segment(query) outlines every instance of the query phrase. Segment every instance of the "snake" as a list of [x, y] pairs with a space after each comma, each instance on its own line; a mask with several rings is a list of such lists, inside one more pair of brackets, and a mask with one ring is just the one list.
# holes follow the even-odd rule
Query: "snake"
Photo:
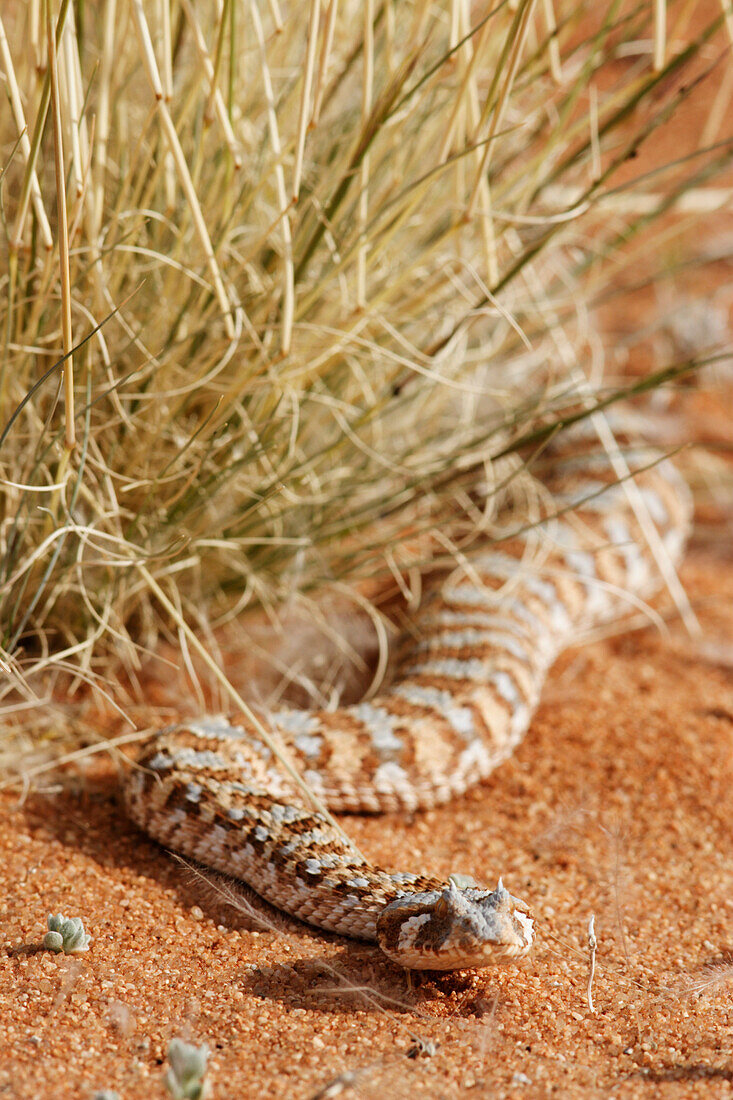
[[[534, 473], [552, 506], [542, 525], [527, 524], [499, 542], [478, 531], [470, 552], [427, 594], [398, 647], [391, 681], [370, 698], [334, 709], [282, 709], [266, 713], [270, 731], [321, 805], [345, 813], [404, 813], [435, 807], [457, 797], [482, 780], [511, 755], [527, 732], [549, 670], [559, 654], [595, 629], [639, 607], [662, 587], [664, 571], [680, 561], [691, 524], [691, 494], [674, 462], [638, 439], [627, 427], [615, 432], [613, 449], [587, 420], [551, 443]], [[204, 714], [163, 730], [145, 742], [123, 782], [123, 797], [129, 817], [160, 845], [245, 883], [270, 904], [311, 925], [355, 939], [377, 943], [386, 957], [408, 970], [440, 971], [483, 967], [527, 956], [537, 936], [530, 904], [512, 894], [500, 878], [493, 890], [457, 875], [444, 879], [412, 871], [387, 871], [368, 861], [327, 813], [314, 809], [250, 719]]]

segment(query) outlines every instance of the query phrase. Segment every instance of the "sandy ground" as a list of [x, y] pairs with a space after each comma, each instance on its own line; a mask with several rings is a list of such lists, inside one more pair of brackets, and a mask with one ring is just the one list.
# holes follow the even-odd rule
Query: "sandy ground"
[[[502, 873], [509, 887], [535, 907], [539, 933], [535, 952], [517, 967], [418, 979], [414, 986], [374, 948], [318, 934], [259, 906], [275, 927], [261, 931], [126, 822], [118, 807], [116, 766], [99, 759], [20, 801], [18, 792], [4, 792], [1, 805], [0, 1095], [21, 1098], [90, 1097], [100, 1087], [115, 1088], [125, 1100], [165, 1095], [161, 1082], [167, 1045], [173, 1035], [209, 1045], [213, 1097], [583, 1096], [733, 1097], [733, 544], [729, 524], [704, 525], [682, 576], [704, 628], [704, 641], [694, 644], [674, 622], [667, 637], [649, 628], [566, 653], [551, 675], [540, 711], [519, 753], [488, 782], [452, 806], [405, 819], [351, 819], [348, 826], [361, 848], [385, 866], [468, 873], [485, 882]], [[47, 912], [81, 916], [92, 937], [91, 951], [75, 959], [40, 951]], [[587, 921], [594, 913], [598, 943], [593, 1013], [588, 1005]]]

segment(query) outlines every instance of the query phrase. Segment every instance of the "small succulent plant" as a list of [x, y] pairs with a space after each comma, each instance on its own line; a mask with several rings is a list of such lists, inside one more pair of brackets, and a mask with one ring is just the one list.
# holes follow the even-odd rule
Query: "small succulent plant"
[[209, 1050], [205, 1044], [198, 1047], [175, 1037], [170, 1043], [168, 1049], [168, 1058], [170, 1066], [165, 1075], [164, 1083], [175, 1100], [204, 1100], [207, 1091], [205, 1078]]
[[90, 937], [85, 931], [81, 918], [65, 918], [62, 914], [48, 915], [47, 922], [48, 929], [43, 941], [43, 947], [55, 953], [74, 954], [83, 953], [89, 949]]

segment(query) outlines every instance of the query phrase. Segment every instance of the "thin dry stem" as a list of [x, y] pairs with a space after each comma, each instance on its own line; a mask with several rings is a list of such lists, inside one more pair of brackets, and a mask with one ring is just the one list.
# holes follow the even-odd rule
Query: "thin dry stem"
[[548, 45], [548, 52], [551, 74], [554, 81], [558, 84], [562, 83], [563, 79], [562, 66], [557, 35], [557, 22], [553, 0], [543, 0], [543, 6], [544, 18], [549, 38]]
[[733, 0], [720, 0], [725, 23], [726, 29], [730, 43], [733, 44]]
[[325, 27], [319, 64], [314, 93], [313, 110], [309, 128], [315, 128], [318, 124], [326, 83], [329, 62], [332, 52], [338, 12], [338, 0], [330, 0], [326, 14]]
[[[0, 15], [0, 57], [6, 78], [11, 107], [20, 141], [20, 148], [25, 164], [29, 166], [31, 159], [31, 148], [22, 103], [22, 99], [16, 76], [11, 53], [2, 20]], [[30, 168], [30, 191], [44, 246], [49, 252], [53, 247], [53, 239], [35, 168]]]
[[591, 179], [594, 183], [602, 177], [602, 167], [600, 145], [598, 133], [598, 93], [595, 84], [591, 84], [589, 90], [589, 116], [591, 143], [591, 152], [592, 156], [591, 167]]
[[259, 49], [263, 83], [267, 107], [268, 128], [275, 158], [275, 175], [283, 241], [283, 294], [281, 328], [281, 348], [283, 355], [288, 355], [290, 348], [295, 308], [294, 271], [292, 252], [292, 238], [289, 203], [287, 197], [284, 172], [281, 159], [281, 145], [273, 91], [266, 51], [263, 29], [256, 0], [251, 0], [250, 10]]
[[589, 969], [587, 988], [587, 1000], [590, 1013], [595, 1013], [595, 1009], [593, 997], [593, 985], [595, 974], [597, 942], [594, 927], [595, 917], [593, 913], [589, 919], [588, 928]]
[[320, 16], [320, 0], [311, 0], [309, 12], [307, 48], [302, 88], [296, 144], [296, 152], [293, 176], [293, 202], [297, 203], [300, 191], [306, 135], [308, 124], [309, 115], [311, 111], [310, 105]]
[[488, 171], [493, 150], [495, 136], [502, 122], [505, 108], [517, 71], [533, 9], [535, 0], [525, 0], [522, 10], [517, 32], [510, 49], [506, 75], [492, 113], [490, 126], [473, 189], [466, 208], [466, 219], [470, 221], [473, 216], [480, 189], [480, 182]]
[[191, 0], [181, 0], [184, 11], [194, 34], [194, 38], [208, 84], [215, 112], [225, 140], [230, 152], [235, 170], [240, 170], [242, 161], [237, 142], [227, 111], [223, 96], [217, 85], [214, 67], [208, 48]]
[[117, 0], [108, 0], [105, 5], [102, 40], [102, 50], [99, 75], [99, 100], [95, 132], [93, 219], [93, 239], [95, 243], [101, 229], [104, 215], [104, 201], [107, 166], [107, 153], [110, 131], [110, 115], [111, 81], [114, 61]]
[[88, 158], [87, 150], [82, 151], [80, 104], [78, 97], [77, 73], [78, 53], [74, 22], [74, 10], [71, 4], [61, 43], [63, 65], [58, 73], [60, 86], [63, 93], [66, 105], [65, 115], [67, 124], [67, 130], [70, 140], [72, 179], [74, 183], [77, 198], [81, 197], [83, 191], [84, 165]]
[[[369, 210], [370, 154], [365, 154], [362, 161], [358, 213], [358, 222], [360, 238], [357, 263], [357, 302], [360, 308], [365, 308], [367, 299], [366, 280], [368, 245], [365, 234]], [[374, 35], [373, 31], [374, 13], [373, 0], [365, 0], [363, 22], [364, 29], [363, 52], [362, 95], [361, 104], [362, 126], [365, 130], [372, 106], [374, 73]]]
[[157, 111], [168, 146], [174, 160], [180, 181], [189, 205], [189, 209], [209, 266], [214, 287], [222, 312], [226, 333], [230, 340], [234, 340], [236, 332], [233, 315], [233, 307], [225, 288], [190, 172], [169, 111], [164, 99], [164, 91], [156, 62], [149, 29], [141, 0], [132, 0], [132, 9], [147, 73], [157, 101]]
[[76, 445], [74, 391], [74, 376], [72, 350], [73, 344], [71, 313], [71, 287], [69, 263], [69, 251], [63, 142], [55, 32], [49, 0], [47, 0], [47, 38], [55, 160], [55, 171], [58, 223], [59, 266], [61, 286], [61, 311], [64, 359], [65, 441], [67, 452], [71, 452]]
[[654, 31], [654, 37], [653, 60], [655, 71], [659, 72], [664, 68], [666, 49], [666, 0], [654, 0], [654, 12], [655, 16]]
[[279, 5], [278, 0], [268, 0], [275, 31], [279, 34], [283, 31], [283, 21]]
[[[10, 239], [12, 248], [19, 249], [22, 245], [29, 204], [32, 193], [32, 182], [35, 177], [36, 163], [40, 150], [41, 140], [49, 107], [51, 91], [50, 76], [46, 70], [32, 136], [30, 152], [27, 163], [14, 229]], [[57, 42], [64, 26], [70, 0], [62, 0], [53, 38]]]

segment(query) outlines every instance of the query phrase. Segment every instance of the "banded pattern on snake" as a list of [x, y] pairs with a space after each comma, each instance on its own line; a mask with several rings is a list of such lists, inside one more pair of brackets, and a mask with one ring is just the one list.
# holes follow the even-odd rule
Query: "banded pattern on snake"
[[[432, 807], [466, 791], [508, 757], [526, 732], [548, 670], [558, 655], [591, 628], [614, 618], [661, 586], [657, 560], [661, 551], [674, 564], [682, 554], [691, 516], [690, 493], [674, 465], [648, 448], [622, 436], [623, 459], [637, 474], [633, 482], [618, 481], [609, 457], [589, 424], [572, 431], [550, 449], [546, 482], [557, 514], [546, 523], [541, 562], [524, 563], [530, 533], [474, 554], [424, 603], [400, 652], [392, 684], [372, 700], [334, 710], [284, 710], [268, 717], [310, 787], [333, 810], [379, 812]], [[150, 740], [126, 778], [124, 793], [129, 816], [161, 844], [245, 882], [274, 905], [314, 925], [352, 937], [378, 942], [388, 956], [409, 969], [446, 969], [481, 966], [528, 953], [534, 938], [530, 907], [499, 884], [494, 891], [454, 884], [411, 872], [388, 872], [370, 864], [323, 816], [309, 808], [266, 746], [248, 726], [210, 717], [187, 722]]]

